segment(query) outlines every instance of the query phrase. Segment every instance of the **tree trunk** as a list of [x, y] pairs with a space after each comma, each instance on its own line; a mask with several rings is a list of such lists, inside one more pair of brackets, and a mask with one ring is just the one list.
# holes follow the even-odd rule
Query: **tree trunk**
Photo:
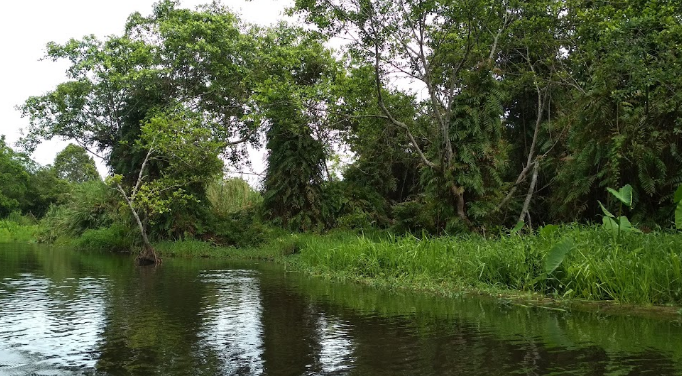
[[143, 248], [140, 252], [136, 258], [138, 265], [142, 266], [151, 265], [155, 265], [159, 264], [163, 261], [157, 254], [151, 245], [145, 244]]
[[451, 183], [450, 188], [452, 194], [455, 202], [457, 216], [471, 229], [473, 225], [467, 216], [465, 208], [464, 189], [460, 187], [458, 187], [453, 183]]
[[523, 207], [518, 220], [519, 222], [523, 220], [526, 215], [529, 219], [529, 225], [530, 227], [530, 222], [529, 207], [537, 182], [539, 165], [539, 161], [535, 161], [533, 165], [533, 172], [531, 182], [524, 201]]
[[135, 259], [139, 266], [152, 265], [160, 264], [162, 261], [153, 248], [149, 240], [144, 226], [134, 206], [132, 201], [134, 198], [129, 198], [120, 184], [117, 184], [117, 188], [123, 196], [131, 211], [135, 219], [141, 234], [143, 242], [143, 248]]
[[136, 258], [137, 263], [141, 266], [148, 265], [153, 265], [160, 264], [162, 260], [157, 254], [153, 248], [149, 240], [145, 229], [141, 220], [136, 212], [131, 205], [131, 209], [135, 218], [142, 236], [143, 242], [143, 248], [140, 252]]

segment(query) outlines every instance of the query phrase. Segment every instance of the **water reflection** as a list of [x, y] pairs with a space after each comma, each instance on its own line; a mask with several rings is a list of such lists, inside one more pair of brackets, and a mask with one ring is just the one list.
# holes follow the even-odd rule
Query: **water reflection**
[[58, 283], [46, 278], [31, 274], [23, 273], [12, 279], [4, 278], [0, 283], [0, 343], [5, 343], [0, 348], [11, 361], [0, 362], [12, 365], [4, 367], [27, 372], [31, 365], [37, 361], [47, 365], [65, 368], [94, 367], [96, 360], [94, 354], [97, 342], [102, 332], [107, 280], [95, 278], [66, 279]]
[[209, 348], [215, 353], [222, 363], [220, 368], [221, 374], [257, 375], [263, 373], [264, 367], [262, 359], [263, 353], [262, 327], [260, 320], [262, 309], [260, 299], [260, 293], [257, 272], [250, 270], [204, 271], [200, 276], [201, 281], [210, 286], [203, 302], [204, 309], [201, 313], [202, 323], [200, 327], [199, 356]]
[[319, 360], [322, 372], [329, 374], [339, 374], [350, 369], [353, 363], [355, 347], [350, 336], [350, 325], [336, 317], [328, 317], [325, 313], [320, 313], [318, 321], [318, 331], [317, 335], [320, 343]]
[[493, 300], [465, 298], [437, 299], [418, 295], [389, 293], [351, 285], [337, 285], [293, 274], [269, 265], [237, 265], [208, 260], [168, 260], [159, 268], [135, 268], [129, 258], [33, 248], [0, 247], [0, 375], [52, 374], [213, 375], [587, 375], [682, 375], [682, 329], [679, 322], [620, 316], [549, 311], [536, 308], [516, 307]]

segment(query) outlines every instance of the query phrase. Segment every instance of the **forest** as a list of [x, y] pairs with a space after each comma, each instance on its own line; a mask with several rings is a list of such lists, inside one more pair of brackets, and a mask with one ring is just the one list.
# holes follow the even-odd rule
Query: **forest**
[[[228, 8], [216, 2], [190, 11], [174, 0], [157, 2], [149, 15], [130, 14], [122, 34], [99, 39], [93, 36], [47, 45], [47, 60], [70, 62], [65, 81], [50, 92], [26, 99], [18, 108], [30, 124], [18, 146], [0, 140], [0, 216], [2, 225], [39, 242], [72, 244], [115, 251], [141, 249], [141, 258], [156, 263], [160, 253], [172, 255], [174, 247], [249, 249], [271, 246], [277, 238], [284, 253], [296, 254], [305, 265], [326, 265], [318, 273], [342, 270], [359, 278], [431, 275], [434, 283], [483, 284], [587, 298], [661, 304], [682, 303], [681, 242], [676, 233], [682, 219], [682, 91], [682, 2], [670, 0], [628, 0], [612, 2], [585, 0], [468, 0], [297, 0], [287, 13], [301, 22], [260, 27], [244, 23]], [[249, 169], [249, 150], [266, 150], [266, 168], [257, 188], [225, 173]], [[38, 166], [29, 156], [40, 142], [54, 138], [72, 141], [49, 166]], [[110, 176], [99, 178], [93, 157], [105, 163]], [[621, 281], [637, 284], [641, 275], [651, 276], [646, 285], [627, 287]]]

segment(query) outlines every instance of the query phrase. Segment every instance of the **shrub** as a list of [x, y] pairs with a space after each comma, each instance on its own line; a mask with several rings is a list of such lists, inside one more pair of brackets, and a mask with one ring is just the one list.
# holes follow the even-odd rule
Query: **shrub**
[[88, 230], [108, 227], [116, 222], [123, 223], [128, 222], [129, 213], [119, 211], [119, 198], [113, 190], [100, 181], [91, 181], [80, 184], [74, 184], [63, 205], [52, 205], [41, 221], [41, 230], [38, 236], [38, 240], [44, 242], [53, 242], [60, 237], [76, 238]]
[[77, 248], [84, 249], [117, 252], [128, 252], [138, 244], [139, 235], [129, 227], [122, 224], [118, 223], [107, 227], [86, 230], [73, 242]]

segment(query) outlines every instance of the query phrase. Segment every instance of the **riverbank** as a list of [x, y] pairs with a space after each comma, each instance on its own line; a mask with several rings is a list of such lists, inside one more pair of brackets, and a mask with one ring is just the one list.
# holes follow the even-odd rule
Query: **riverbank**
[[[291, 234], [275, 231], [267, 234], [265, 242], [257, 247], [245, 248], [222, 247], [198, 240], [156, 242], [155, 247], [162, 257], [185, 258], [224, 258], [236, 260], [266, 260], [284, 264], [287, 268], [331, 280], [364, 284], [385, 289], [406, 289], [447, 296], [465, 293], [483, 294], [516, 301], [562, 308], [569, 304], [585, 302], [600, 302], [599, 309], [618, 310], [623, 305], [643, 307], [664, 307], [665, 312], [677, 312], [682, 303], [682, 236], [674, 233], [655, 232], [647, 234], [625, 232], [618, 238], [599, 227], [570, 225], [558, 227], [553, 226], [534, 234], [504, 234], [486, 237], [478, 235], [433, 238], [399, 237], [383, 232], [360, 234], [339, 231], [324, 235], [312, 234]], [[15, 226], [11, 230], [0, 228], [0, 241], [25, 241], [36, 232], [35, 226]], [[94, 232], [80, 239], [64, 240], [60, 244], [80, 248], [96, 249], [99, 242], [111, 245], [114, 240], [100, 237]], [[548, 273], [547, 264], [553, 249], [566, 242], [572, 245], [558, 263], [556, 269]], [[122, 246], [131, 240], [117, 237]]]
[[[618, 239], [600, 228], [577, 226], [564, 226], [551, 231], [533, 235], [505, 235], [489, 238], [477, 236], [430, 238], [397, 237], [386, 234], [366, 236], [345, 232], [339, 232], [326, 235], [292, 234], [278, 237], [257, 248], [245, 249], [213, 247], [209, 244], [195, 241], [157, 244], [157, 248], [164, 257], [224, 257], [236, 259], [253, 259], [272, 260], [308, 274], [336, 280], [367, 284], [382, 288], [405, 288], [443, 295], [461, 294], [464, 290], [493, 295], [521, 296], [525, 299], [564, 301], [570, 300], [608, 302], [650, 306], [680, 306], [682, 302], [682, 236], [668, 233], [624, 234]], [[555, 245], [569, 241], [573, 246], [555, 270], [547, 274], [547, 259]]]
[[12, 220], [0, 220], [0, 242], [6, 243], [13, 242], [17, 242], [24, 243], [33, 241], [39, 228], [38, 224], [22, 223]]

